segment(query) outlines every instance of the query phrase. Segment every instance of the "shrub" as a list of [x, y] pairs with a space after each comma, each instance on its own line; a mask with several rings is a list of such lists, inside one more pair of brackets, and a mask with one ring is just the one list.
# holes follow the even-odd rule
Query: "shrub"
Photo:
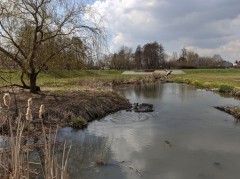
[[181, 78], [175, 78], [175, 82], [180, 83], [185, 83], [187, 81]]
[[226, 84], [221, 84], [219, 87], [219, 92], [227, 93], [231, 93], [233, 91], [234, 87]]
[[70, 122], [70, 126], [74, 128], [82, 128], [86, 126], [87, 124], [87, 120], [81, 117], [72, 117]]
[[190, 81], [190, 84], [200, 88], [203, 88], [204, 86], [204, 84], [202, 82], [193, 80], [194, 81]]
[[235, 87], [232, 92], [234, 96], [240, 97], [240, 88], [239, 87]]
[[210, 89], [212, 87], [212, 83], [208, 82], [204, 82], [203, 85], [204, 87]]

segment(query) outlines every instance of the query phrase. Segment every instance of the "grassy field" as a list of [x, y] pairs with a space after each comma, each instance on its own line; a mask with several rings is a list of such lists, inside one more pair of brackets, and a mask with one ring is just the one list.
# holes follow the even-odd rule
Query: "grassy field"
[[187, 83], [196, 86], [200, 88], [204, 88], [216, 90], [221, 92], [230, 93], [231, 93], [236, 96], [240, 96], [240, 69], [195, 69], [193, 70], [185, 70], [183, 71], [187, 74], [182, 75], [178, 75], [174, 77], [174, 81], [181, 83]]
[[[103, 86], [107, 84], [110, 84], [113, 80], [122, 82], [132, 80], [139, 80], [145, 77], [142, 75], [122, 75], [123, 70], [54, 70], [50, 70], [45, 73], [40, 73], [36, 83], [43, 89], [64, 89], [62, 90], [78, 88], [77, 89], [88, 87], [96, 87]], [[205, 88], [214, 90], [226, 93], [231, 93], [236, 96], [240, 96], [240, 69], [195, 69], [191, 70], [183, 70], [187, 74], [181, 75], [174, 75], [173, 78], [174, 81], [180, 83], [185, 83], [193, 85], [200, 88]], [[12, 81], [13, 83], [20, 84], [20, 72], [16, 71], [12, 73], [6, 73], [3, 71], [0, 72], [0, 76]], [[0, 87], [8, 84], [0, 79]]]
[[[131, 79], [134, 80], [142, 79], [144, 77], [141, 75], [122, 75], [123, 70], [54, 70], [48, 71], [44, 73], [40, 73], [37, 80], [37, 84], [43, 89], [47, 89], [46, 88], [50, 89], [56, 88], [61, 89], [78, 88], [86, 86], [90, 87], [103, 86], [103, 84], [106, 84], [112, 82], [113, 80], [118, 81], [126, 81]], [[20, 81], [20, 75], [21, 75], [20, 71], [16, 71], [11, 73], [7, 73], [1, 70], [0, 75], [9, 81], [13, 81], [11, 82], [17, 84], [21, 84]], [[2, 80], [0, 80], [0, 86], [8, 85], [8, 83], [7, 83]], [[25, 81], [28, 82], [27, 78]]]

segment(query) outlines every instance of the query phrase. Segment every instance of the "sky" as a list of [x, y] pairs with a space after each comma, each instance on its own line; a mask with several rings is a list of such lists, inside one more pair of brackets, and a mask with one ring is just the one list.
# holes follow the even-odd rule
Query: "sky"
[[133, 48], [134, 51], [138, 44], [143, 45], [146, 43], [156, 41], [164, 46], [165, 50], [169, 55], [176, 51], [179, 55], [181, 49], [184, 48], [195, 52], [202, 56], [211, 56], [215, 54], [220, 54], [225, 60], [234, 62], [236, 60], [240, 60], [240, 0], [210, 0], [206, 1], [198, 0], [96, 0], [90, 4], [94, 8], [103, 16], [109, 37], [109, 44], [111, 52], [117, 51], [121, 46], [127, 46]]

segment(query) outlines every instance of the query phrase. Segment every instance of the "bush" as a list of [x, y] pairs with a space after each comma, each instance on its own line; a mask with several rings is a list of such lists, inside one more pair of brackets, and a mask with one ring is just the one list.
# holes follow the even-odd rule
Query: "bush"
[[226, 84], [221, 84], [219, 87], [219, 92], [227, 93], [231, 93], [233, 91], [234, 87]]
[[188, 79], [179, 78], [175, 78], [175, 82], [180, 83], [187, 83], [188, 85], [189, 81]]
[[204, 88], [204, 86], [203, 82], [198, 81], [194, 80], [193, 80], [189, 82], [191, 83], [190, 84], [200, 88]]
[[208, 82], [204, 82], [203, 85], [205, 88], [210, 89], [212, 87], [212, 83]]
[[77, 129], [85, 127], [87, 124], [87, 120], [81, 117], [72, 117], [70, 122], [70, 126], [73, 128], [79, 128]]
[[232, 92], [234, 96], [240, 97], [240, 88], [239, 87], [235, 87], [233, 90], [233, 92]]

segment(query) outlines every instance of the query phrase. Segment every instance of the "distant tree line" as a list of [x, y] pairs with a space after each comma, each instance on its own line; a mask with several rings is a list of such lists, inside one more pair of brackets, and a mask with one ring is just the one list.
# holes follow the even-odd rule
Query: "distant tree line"
[[[48, 63], [44, 65], [43, 70], [56, 69], [63, 69], [67, 70], [78, 69], [113, 69], [122, 70], [133, 69], [137, 70], [158, 69], [183, 68], [223, 68], [225, 62], [221, 56], [217, 54], [211, 57], [204, 56], [200, 56], [195, 52], [184, 48], [179, 52], [181, 53], [173, 52], [171, 56], [166, 54], [163, 45], [157, 42], [151, 42], [147, 43], [142, 46], [138, 45], [134, 51], [131, 47], [124, 46], [120, 47], [118, 51], [112, 54], [103, 54], [98, 56], [97, 60], [92, 54], [91, 48], [78, 37], [65, 37], [61, 36], [53, 39], [47, 43], [40, 49], [40, 53], [36, 56], [37, 61], [41, 62], [40, 58], [45, 59], [50, 54], [55, 54], [52, 58]], [[8, 56], [0, 52], [0, 66], [10, 68], [18, 68], [18, 65], [13, 61], [7, 60]], [[21, 37], [27, 36], [27, 32], [23, 31]], [[64, 44], [69, 44], [63, 49], [59, 50]], [[236, 61], [236, 64], [240, 64], [240, 62]]]
[[146, 43], [143, 47], [139, 44], [134, 52], [131, 48], [124, 46], [119, 49], [118, 52], [111, 54], [98, 61], [97, 66], [101, 67], [108, 66], [113, 69], [119, 69], [117, 70], [124, 69], [158, 69], [166, 66], [166, 56], [163, 45], [157, 42], [154, 42], [150, 43]]
[[[212, 56], [199, 56], [196, 52], [189, 50], [185, 48], [182, 49], [179, 54], [175, 52], [171, 55], [167, 55], [165, 52], [164, 47], [160, 44], [156, 42], [146, 43], [144, 46], [138, 45], [134, 51], [130, 48], [125, 46], [121, 47], [118, 51], [114, 53], [109, 55], [105, 55], [104, 58], [100, 59], [96, 65], [100, 68], [108, 67], [112, 69], [151, 69], [182, 68], [180, 69], [187, 68], [225, 68], [228, 62], [224, 61], [220, 55], [216, 54]], [[237, 63], [240, 64], [240, 62]]]
[[217, 54], [213, 55], [212, 57], [208, 56], [199, 56], [196, 52], [188, 50], [187, 49], [183, 48], [180, 53], [179, 58], [176, 52], [174, 52], [172, 56], [169, 57], [168, 66], [168, 67], [175, 68], [216, 68], [224, 68], [225, 66], [225, 62], [221, 56]]
[[236, 60], [235, 63], [235, 68], [236, 68], [240, 69], [240, 60]]

